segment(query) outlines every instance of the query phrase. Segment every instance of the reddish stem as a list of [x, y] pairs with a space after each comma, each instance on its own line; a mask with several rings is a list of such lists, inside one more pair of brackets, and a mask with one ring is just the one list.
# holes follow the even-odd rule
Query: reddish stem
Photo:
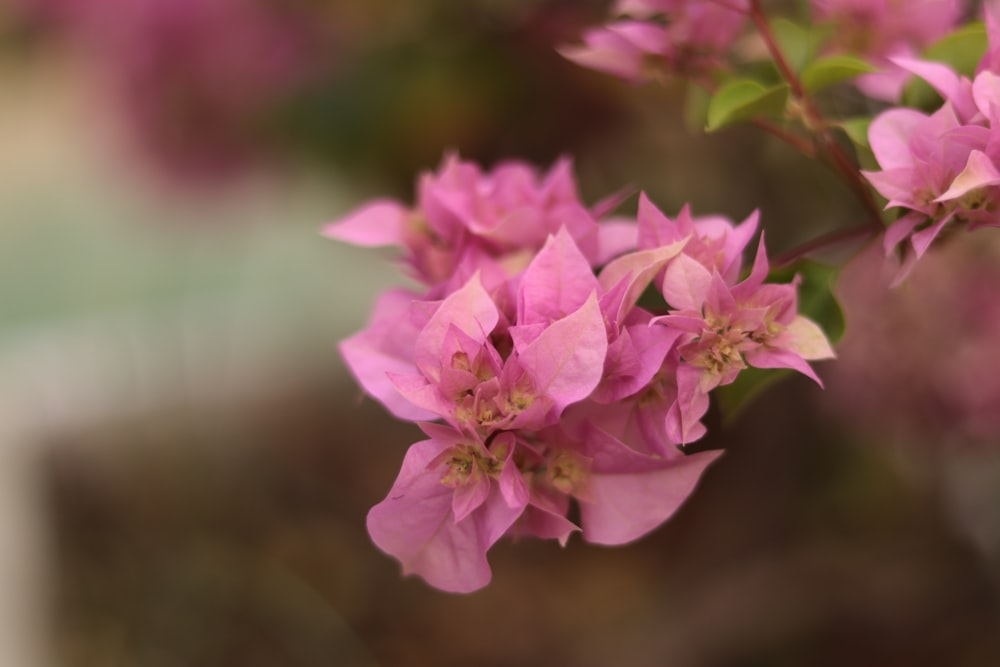
[[[843, 151], [830, 131], [830, 126], [807, 94], [800, 80], [785, 57], [760, 6], [760, 0], [750, 0], [750, 16], [766, 45], [777, 68], [788, 84], [793, 96], [800, 101], [807, 127], [816, 132], [819, 145], [823, 150], [831, 166], [840, 173], [862, 202], [868, 214], [869, 227], [880, 232], [883, 228], [881, 213], [867, 182], [862, 177], [858, 168]], [[803, 142], [797, 137], [788, 134], [778, 135], [772, 130], [768, 130], [787, 141], [808, 156], [816, 155], [813, 145], [809, 144], [809, 151], [803, 150]]]
[[829, 233], [802, 244], [775, 258], [771, 264], [772, 268], [780, 268], [788, 266], [812, 253], [854, 240], [873, 236], [882, 230], [874, 230], [869, 224], [852, 228]]

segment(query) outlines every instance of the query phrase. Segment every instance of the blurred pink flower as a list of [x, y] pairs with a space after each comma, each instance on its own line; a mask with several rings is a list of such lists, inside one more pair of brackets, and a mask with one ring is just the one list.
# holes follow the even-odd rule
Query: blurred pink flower
[[745, 0], [622, 0], [616, 6], [613, 14], [630, 18], [613, 20], [603, 26], [583, 33], [583, 46], [565, 46], [560, 51], [565, 57], [583, 66], [612, 74], [633, 82], [643, 81], [660, 73], [684, 77], [700, 77], [714, 70], [725, 67], [726, 57], [738, 35], [746, 24], [748, 4]]
[[909, 74], [890, 61], [891, 57], [916, 55], [924, 48], [951, 31], [962, 17], [964, 3], [960, 0], [811, 0], [816, 23], [831, 25], [835, 52], [864, 57], [880, 67], [882, 71], [858, 77], [857, 86], [869, 96], [892, 102], [898, 101]]
[[861, 429], [902, 444], [953, 445], [963, 444], [1000, 445], [1000, 357], [995, 349], [1000, 335], [1000, 302], [996, 297], [996, 285], [1000, 284], [1000, 248], [993, 237], [953, 236], [921, 260], [900, 290], [871, 289], [884, 280], [885, 263], [877, 245], [868, 248], [844, 268], [837, 290], [847, 321], [846, 335], [838, 347], [838, 363], [831, 366], [827, 375], [830, 406]]
[[178, 176], [213, 176], [243, 165], [261, 147], [265, 118], [307, 79], [329, 70], [334, 52], [329, 28], [317, 19], [318, 10], [302, 0], [277, 4], [266, 0], [42, 0], [30, 9], [35, 18], [73, 42], [78, 60], [91, 67], [104, 82], [106, 101], [132, 131], [146, 153]]

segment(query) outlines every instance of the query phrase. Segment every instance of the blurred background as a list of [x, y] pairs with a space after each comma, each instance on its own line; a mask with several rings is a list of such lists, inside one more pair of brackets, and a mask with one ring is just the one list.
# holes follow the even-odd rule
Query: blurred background
[[780, 382], [733, 419], [714, 417], [708, 447], [728, 449], [674, 520], [638, 543], [610, 550], [582, 543], [502, 542], [490, 552], [495, 583], [473, 596], [446, 595], [408, 578], [366, 538], [364, 515], [384, 496], [416, 431], [362, 398], [337, 355], [335, 342], [363, 326], [376, 293], [402, 281], [387, 254], [346, 247], [319, 237], [318, 228], [373, 195], [411, 199], [414, 179], [451, 149], [488, 165], [509, 156], [547, 166], [561, 155], [573, 155], [584, 199], [591, 203], [627, 185], [644, 190], [670, 215], [690, 201], [696, 211], [742, 218], [759, 206], [773, 253], [853, 222], [860, 211], [834, 175], [751, 128], [703, 137], [687, 118], [679, 85], [634, 87], [569, 64], [553, 50], [602, 20], [607, 4], [593, 0], [377, 0], [1, 0], [0, 5], [0, 629], [0, 666], [523, 665], [1000, 665], [1000, 353], [1000, 248], [993, 230], [953, 237], [900, 291], [874, 289], [881, 265], [870, 251], [848, 247], [832, 259], [850, 261], [839, 286], [849, 327], [837, 361], [820, 365], [826, 392], [797, 376]]

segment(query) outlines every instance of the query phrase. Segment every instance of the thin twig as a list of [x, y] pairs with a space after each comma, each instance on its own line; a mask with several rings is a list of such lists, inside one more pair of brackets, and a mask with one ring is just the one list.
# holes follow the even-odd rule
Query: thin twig
[[829, 233], [811, 240], [800, 245], [775, 258], [771, 264], [772, 268], [782, 268], [790, 265], [802, 258], [812, 253], [854, 240], [874, 236], [877, 232], [869, 225], [864, 225]]
[[830, 126], [806, 92], [801, 81], [787, 61], [760, 5], [760, 0], [750, 0], [750, 16], [763, 40], [777, 68], [788, 84], [793, 95], [800, 103], [806, 126], [817, 134], [819, 146], [823, 149], [833, 168], [841, 174], [861, 201], [868, 214], [868, 225], [872, 230], [884, 228], [881, 213], [868, 184], [863, 178], [858, 168], [844, 152], [830, 130]]

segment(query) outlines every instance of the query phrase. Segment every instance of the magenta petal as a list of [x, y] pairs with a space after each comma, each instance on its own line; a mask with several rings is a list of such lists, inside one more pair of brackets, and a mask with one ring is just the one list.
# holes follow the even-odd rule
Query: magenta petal
[[753, 367], [764, 369], [772, 369], [783, 368], [795, 370], [805, 375], [822, 387], [823, 383], [805, 359], [797, 353], [790, 350], [761, 347], [744, 353], [745, 361]]
[[416, 295], [404, 290], [391, 290], [378, 297], [369, 327], [340, 342], [339, 349], [349, 369], [361, 386], [372, 396], [381, 402], [396, 417], [408, 420], [423, 420], [436, 418], [434, 414], [416, 407], [400, 395], [389, 377], [390, 373], [407, 375], [414, 373], [413, 348], [418, 329], [412, 325], [409, 315]]
[[945, 64], [902, 57], [889, 57], [890, 61], [901, 68], [918, 76], [923, 79], [935, 89], [946, 101], [950, 103], [961, 118], [969, 120], [976, 112], [975, 102], [973, 98], [971, 82], [959, 75]]
[[643, 74], [643, 63], [644, 53], [656, 53], [663, 49], [668, 39], [667, 32], [662, 28], [651, 23], [635, 21], [620, 21], [601, 28], [588, 31], [584, 34], [585, 47], [565, 47], [559, 50], [563, 56], [582, 66], [606, 72], [630, 80], [638, 80]]
[[361, 206], [339, 220], [325, 226], [321, 232], [324, 236], [366, 247], [371, 247], [401, 244], [408, 210], [396, 201], [380, 199]]
[[564, 546], [573, 532], [580, 528], [566, 518], [569, 506], [568, 496], [562, 495], [557, 496], [537, 487], [532, 492], [531, 500], [515, 528], [517, 536], [527, 535], [544, 539], [556, 539]]
[[[676, 224], [672, 221], [650, 201], [645, 192], [641, 192], [639, 196], [637, 215], [638, 239], [639, 247], [644, 250], [659, 247], [680, 240], [684, 235]], [[688, 210], [686, 205], [681, 215], [687, 214]]]
[[432, 415], [424, 418], [418, 417], [417, 419], [449, 418], [454, 410], [454, 404], [447, 402], [442, 396], [436, 385], [429, 384], [422, 375], [406, 375], [387, 373], [388, 377], [398, 393], [415, 407]]
[[635, 305], [642, 293], [657, 274], [668, 262], [680, 254], [687, 242], [686, 238], [665, 246], [628, 253], [608, 263], [598, 276], [598, 283], [605, 292], [610, 292], [624, 282], [627, 286], [613, 319], [615, 323], [620, 323], [629, 310]]
[[958, 174], [949, 186], [948, 190], [935, 200], [935, 202], [943, 202], [960, 198], [971, 191], [984, 187], [1000, 184], [1000, 172], [986, 154], [978, 150], [972, 150], [969, 155], [967, 162], [962, 172]]
[[417, 367], [431, 380], [436, 381], [440, 380], [441, 353], [450, 328], [454, 326], [473, 339], [479, 342], [484, 342], [499, 320], [499, 313], [493, 301], [483, 287], [477, 274], [461, 288], [447, 297], [440, 305], [416, 339], [414, 354]]
[[548, 323], [562, 318], [578, 309], [598, 286], [590, 265], [564, 227], [554, 236], [550, 236], [522, 276], [519, 289], [518, 324]]
[[882, 170], [913, 167], [913, 159], [909, 143], [910, 138], [927, 119], [926, 115], [914, 110], [900, 108], [887, 111], [877, 116], [869, 126], [868, 135], [871, 148]]
[[732, 292], [735, 298], [739, 301], [747, 300], [765, 281], [769, 272], [769, 265], [767, 257], [764, 232], [761, 232], [760, 239], [752, 268], [749, 276], [733, 288]]
[[888, 169], [881, 171], [870, 171], [862, 170], [861, 173], [883, 197], [889, 200], [885, 209], [901, 206], [912, 208], [916, 206], [915, 197], [917, 172], [913, 166]]
[[640, 538], [670, 518], [690, 495], [705, 468], [720, 455], [722, 451], [709, 451], [682, 457], [673, 467], [641, 473], [632, 473], [593, 475], [591, 482], [591, 502], [581, 503], [581, 519], [584, 537], [588, 542], [611, 545], [621, 544]]
[[499, 451], [506, 450], [506, 455], [499, 479], [500, 492], [508, 506], [518, 508], [524, 508], [529, 501], [529, 492], [523, 476], [513, 461], [513, 456], [517, 445], [515, 435], [509, 432], [499, 433], [491, 445], [493, 451]]
[[701, 311], [712, 283], [712, 273], [696, 260], [681, 252], [666, 268], [661, 288], [664, 298], [671, 307], [678, 310], [688, 310]]
[[911, 239], [911, 244], [917, 258], [921, 257], [926, 251], [943, 228], [953, 217], [953, 213], [950, 213], [928, 227], [912, 234]]
[[925, 215], [915, 212], [911, 212], [891, 224], [886, 231], [883, 240], [883, 247], [886, 253], [891, 252], [900, 242], [911, 234], [914, 229], [926, 219]]
[[488, 478], [484, 477], [477, 482], [455, 488], [452, 503], [453, 520], [457, 523], [463, 521], [473, 511], [479, 508], [486, 500], [489, 495], [492, 486]]
[[596, 387], [602, 377], [607, 347], [607, 337], [604, 323], [595, 294], [591, 294], [585, 303], [574, 313], [552, 324], [533, 341], [518, 352], [518, 361], [534, 380], [536, 395], [550, 397], [558, 412], [567, 405], [586, 398]]
[[724, 251], [725, 262], [719, 268], [720, 272], [729, 280], [734, 280], [739, 277], [731, 274], [738, 272], [744, 250], [756, 232], [759, 225], [760, 210], [754, 210], [748, 217], [725, 236]]
[[469, 592], [485, 586], [492, 576], [485, 554], [489, 546], [478, 524], [470, 519], [456, 524], [451, 512], [453, 489], [440, 484], [441, 470], [428, 470], [428, 464], [449, 445], [429, 440], [416, 443], [408, 451], [398, 478], [386, 498], [369, 511], [367, 521], [368, 532], [377, 546], [400, 561], [405, 574], [418, 574], [434, 587], [451, 592]]
[[509, 505], [503, 497], [501, 491], [491, 484], [490, 495], [483, 505], [470, 519], [476, 521], [487, 548], [496, 543], [522, 515], [526, 508], [525, 503], [519, 503], [513, 506]]
[[983, 71], [978, 74], [973, 83], [973, 96], [977, 107], [982, 114], [988, 119], [993, 117], [1000, 106], [1000, 75], [990, 71]]
[[680, 364], [676, 370], [677, 398], [668, 410], [665, 422], [667, 436], [675, 443], [686, 444], [697, 440], [704, 436], [706, 429], [700, 420], [708, 410], [709, 398], [706, 390], [702, 388], [703, 371], [688, 364]]
[[598, 250], [594, 262], [595, 266], [601, 266], [613, 259], [627, 252], [635, 250], [637, 243], [637, 228], [634, 220], [608, 219], [601, 222], [598, 226]]

